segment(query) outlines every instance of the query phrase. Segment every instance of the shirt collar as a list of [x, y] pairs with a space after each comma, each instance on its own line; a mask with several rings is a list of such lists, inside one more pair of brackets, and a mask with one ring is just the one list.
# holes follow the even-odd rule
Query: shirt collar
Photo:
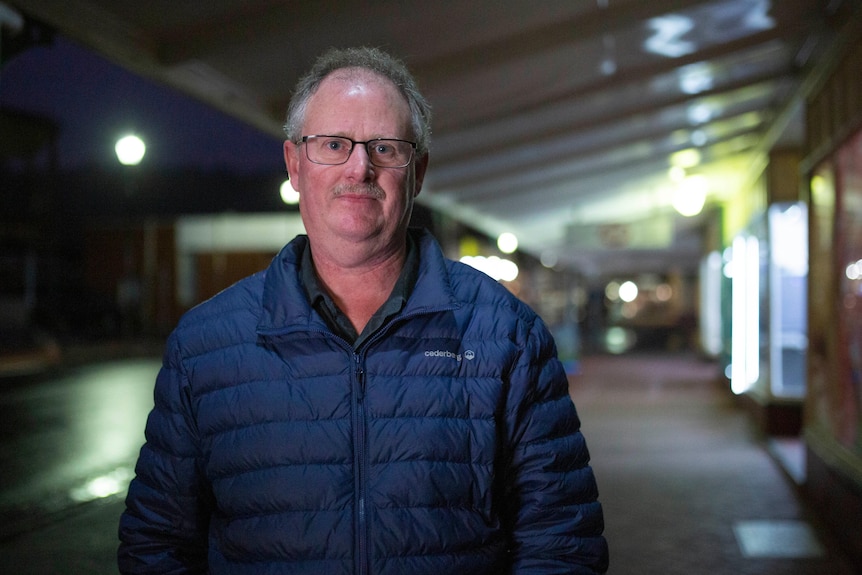
[[401, 311], [408, 300], [417, 280], [419, 269], [419, 256], [418, 249], [412, 236], [408, 234], [406, 257], [400, 274], [388, 298], [371, 318], [361, 334], [357, 334], [352, 324], [322, 287], [314, 269], [310, 243], [306, 245], [301, 256], [300, 271], [300, 279], [311, 307], [318, 313], [335, 333], [357, 346], [378, 329], [392, 316]]

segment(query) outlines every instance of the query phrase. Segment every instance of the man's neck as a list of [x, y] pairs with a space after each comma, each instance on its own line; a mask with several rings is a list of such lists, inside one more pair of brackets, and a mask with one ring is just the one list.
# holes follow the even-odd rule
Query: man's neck
[[328, 293], [338, 307], [348, 318], [358, 333], [362, 331], [374, 313], [380, 308], [390, 295], [404, 265], [406, 254], [406, 241], [401, 247], [384, 256], [362, 260], [356, 259], [352, 264], [343, 252], [339, 254], [337, 260], [324, 251], [316, 251], [312, 246], [312, 255], [315, 271], [322, 288]]

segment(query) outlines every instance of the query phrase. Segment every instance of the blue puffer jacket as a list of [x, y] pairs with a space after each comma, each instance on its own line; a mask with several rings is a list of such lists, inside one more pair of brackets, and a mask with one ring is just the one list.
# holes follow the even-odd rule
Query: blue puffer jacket
[[187, 313], [169, 339], [142, 450], [121, 523], [119, 560], [122, 573], [303, 574], [404, 574], [598, 573], [606, 570], [607, 554], [601, 508], [585, 442], [550, 335], [537, 315], [490, 278], [460, 263], [445, 260], [435, 240], [425, 232], [419, 237], [420, 271], [416, 286], [403, 311], [357, 349], [333, 334], [307, 303], [296, 269], [307, 239], [302, 235], [286, 246], [267, 270], [242, 281]]

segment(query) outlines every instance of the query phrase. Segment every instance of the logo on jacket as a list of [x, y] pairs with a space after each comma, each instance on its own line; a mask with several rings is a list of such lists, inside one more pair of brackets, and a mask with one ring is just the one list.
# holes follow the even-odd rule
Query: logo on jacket
[[[424, 352], [425, 357], [433, 357], [454, 359], [460, 363], [462, 360], [462, 354], [458, 353], [454, 353], [446, 350], [430, 350]], [[472, 360], [475, 358], [475, 352], [472, 350], [466, 350], [463, 354], [463, 359]]]

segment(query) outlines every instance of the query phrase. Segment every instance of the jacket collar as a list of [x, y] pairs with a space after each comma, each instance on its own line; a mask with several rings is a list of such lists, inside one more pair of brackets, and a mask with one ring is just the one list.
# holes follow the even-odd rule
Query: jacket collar
[[[300, 234], [285, 246], [266, 270], [262, 298], [262, 311], [257, 330], [260, 335], [271, 335], [299, 330], [329, 331], [327, 325], [310, 306], [301, 283], [300, 274], [302, 255], [308, 244], [308, 237]], [[445, 259], [439, 244], [427, 230], [410, 229], [408, 233], [412, 234], [419, 251], [419, 271], [415, 287], [401, 315], [458, 307], [452, 288]]]

